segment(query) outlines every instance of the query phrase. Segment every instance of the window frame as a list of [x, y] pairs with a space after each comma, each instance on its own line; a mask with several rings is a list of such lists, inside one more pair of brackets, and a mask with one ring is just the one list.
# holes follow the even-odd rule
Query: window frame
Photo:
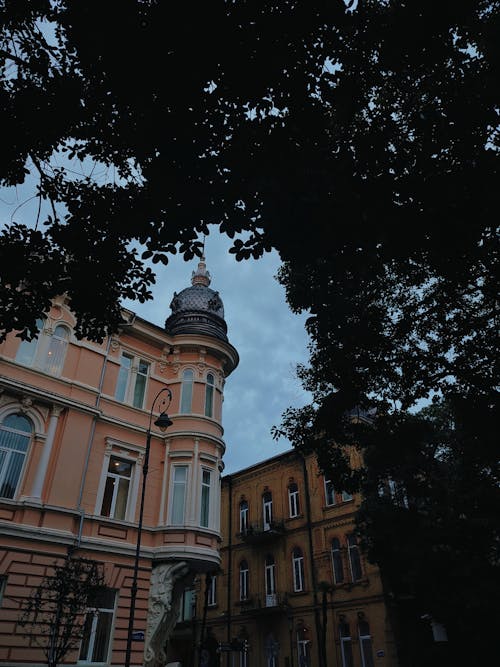
[[338, 585], [344, 583], [345, 579], [344, 566], [342, 555], [342, 548], [341, 543], [339, 538], [335, 537], [331, 541], [331, 549], [332, 561], [333, 577], [334, 583]]
[[292, 552], [292, 566], [293, 584], [293, 588], [294, 592], [304, 592], [305, 588], [305, 578], [304, 557], [302, 549], [299, 547], [295, 547]]
[[[341, 621], [339, 624], [339, 636], [341, 651], [342, 667], [354, 667], [354, 659], [352, 647], [352, 636], [351, 636], [349, 623], [346, 621]], [[343, 634], [343, 629], [347, 629], [347, 634]]]
[[273, 554], [267, 554], [265, 558], [265, 588], [266, 598], [269, 596], [276, 596], [276, 561]]
[[[333, 507], [337, 504], [336, 499], [336, 495], [335, 488], [333, 484], [332, 480], [325, 477], [324, 480], [325, 504], [325, 506], [329, 507]], [[328, 501], [331, 499], [331, 502]]]
[[[361, 562], [361, 557], [359, 547], [355, 533], [351, 533], [346, 536], [349, 563], [351, 576], [351, 581], [354, 582], [360, 581], [363, 577], [363, 574]], [[359, 576], [355, 576], [355, 571], [356, 567], [359, 571]]]
[[249, 528], [249, 506], [248, 501], [244, 500], [240, 500], [239, 509], [239, 526], [241, 534], [246, 534]]
[[[205, 394], [204, 415], [209, 418], [214, 418], [214, 410], [215, 388], [216, 390], [215, 381], [215, 374], [211, 372], [208, 372], [205, 379]], [[209, 377], [213, 378], [211, 382], [209, 382]]]
[[210, 583], [208, 588], [207, 599], [207, 607], [213, 607], [217, 605], [217, 579], [216, 575], [211, 575], [210, 579]]
[[[373, 650], [373, 642], [368, 621], [364, 618], [360, 618], [358, 621], [358, 633], [361, 662], [361, 667], [374, 667]], [[362, 624], [364, 628], [367, 632], [362, 633]], [[368, 648], [366, 645], [368, 642]]]
[[[10, 483], [7, 475], [12, 475], [12, 466], [15, 476], [15, 485], [12, 486], [12, 495], [1, 495], [0, 498], [10, 500], [16, 499], [22, 486], [28, 458], [30, 454], [35, 432], [35, 426], [31, 418], [16, 411], [3, 415], [0, 424], [0, 447], [5, 453], [0, 470], [0, 493], [4, 484]], [[29, 431], [15, 428], [11, 426], [5, 426], [5, 422], [13, 417], [21, 417], [31, 426]], [[18, 440], [17, 445], [21, 444], [21, 438], [25, 443], [25, 447], [24, 451], [3, 443], [4, 434], [10, 434], [9, 443], [14, 437]], [[12, 461], [16, 459], [16, 455], [22, 454], [22, 462], [18, 466], [13, 466]]]
[[[116, 612], [118, 595], [116, 589], [111, 588], [107, 588], [108, 591], [112, 591], [114, 595], [112, 607], [91, 607], [87, 608], [84, 621], [77, 662], [77, 664], [86, 665], [103, 665], [108, 663], [110, 658], [113, 645], [114, 629], [115, 616]], [[109, 624], [109, 633], [107, 640], [106, 654], [103, 660], [92, 660], [95, 645], [95, 641], [100, 615], [104, 613], [111, 616], [111, 620]], [[85, 630], [87, 618], [90, 613], [93, 617], [91, 623], [87, 650], [85, 658], [81, 658], [81, 653], [85, 639]], [[91, 659], [87, 659], [90, 653]]]
[[[181, 377], [181, 387], [179, 403], [179, 414], [193, 414], [193, 402], [195, 378], [195, 370], [189, 367], [183, 369]], [[187, 380], [186, 376], [187, 372], [191, 374], [191, 379]]]
[[262, 494], [263, 520], [263, 530], [266, 531], [271, 529], [273, 512], [273, 506], [272, 491], [267, 491]]
[[[100, 503], [100, 507], [99, 516], [122, 521], [126, 520], [129, 516], [131, 508], [131, 499], [136, 472], [136, 461], [128, 457], [111, 452], [108, 459], [108, 466], [106, 471], [104, 471], [104, 486], [102, 490], [102, 497]], [[128, 485], [126, 495], [127, 496], [123, 516], [116, 516], [116, 501], [120, 490], [119, 486], [122, 479], [128, 479]], [[110, 470], [113, 460], [130, 465], [130, 475], [128, 478], [124, 475], [114, 473]], [[113, 481], [113, 488], [109, 514], [104, 514], [103, 510], [109, 479], [118, 480], [118, 484]]]
[[[23, 339], [17, 349], [14, 360], [20, 365], [43, 372], [53, 377], [60, 377], [63, 371], [69, 345], [72, 339], [72, 326], [67, 322], [61, 319], [50, 326], [47, 318], [38, 318], [37, 322], [38, 334], [29, 341]], [[58, 330], [64, 330], [64, 336], [56, 336]], [[52, 355], [56, 361], [50, 364]]]
[[300, 514], [299, 491], [297, 483], [293, 482], [294, 483], [289, 484], [288, 489], [289, 511], [289, 518], [297, 518]]
[[[181, 464], [174, 464], [171, 468], [171, 486], [168, 511], [168, 524], [172, 526], [182, 526], [186, 524], [187, 496], [190, 475], [189, 474], [189, 466], [186, 462]], [[176, 483], [178, 487], [182, 484], [184, 486], [182, 499], [182, 522], [180, 523], [174, 522], [174, 510], [177, 508], [173, 507], [177, 497], [176, 490]], [[186, 473], [185, 479], [183, 480], [176, 481], [175, 477], [176, 473], [179, 469], [184, 469]]]
[[[151, 362], [148, 360], [128, 350], [122, 349], [120, 355], [120, 366], [114, 396], [117, 401], [139, 409], [144, 409], [144, 405], [147, 394], [150, 375], [151, 373]], [[144, 378], [144, 383], [141, 389], [141, 396], [139, 401], [136, 400], [137, 388], [140, 387], [139, 378]], [[123, 359], [131, 360], [128, 367], [122, 363]], [[146, 373], [140, 371], [141, 364], [146, 365]]]
[[248, 601], [249, 597], [249, 570], [248, 561], [245, 559], [240, 562], [239, 569], [239, 598], [240, 602]]
[[[203, 466], [201, 469], [200, 486], [200, 504], [199, 525], [208, 529], [211, 525], [211, 515], [210, 517], [211, 503], [212, 470]], [[205, 475], [208, 475], [208, 485], [205, 481]]]

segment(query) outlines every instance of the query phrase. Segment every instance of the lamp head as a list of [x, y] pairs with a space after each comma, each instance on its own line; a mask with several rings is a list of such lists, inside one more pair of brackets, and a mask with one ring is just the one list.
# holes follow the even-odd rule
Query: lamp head
[[165, 432], [167, 428], [173, 424], [173, 423], [168, 416], [167, 412], [162, 412], [154, 423], [162, 432]]

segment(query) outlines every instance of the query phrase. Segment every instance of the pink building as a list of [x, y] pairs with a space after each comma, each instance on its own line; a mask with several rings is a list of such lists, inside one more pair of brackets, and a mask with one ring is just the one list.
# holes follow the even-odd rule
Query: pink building
[[64, 297], [57, 299], [41, 325], [38, 339], [25, 343], [11, 334], [0, 347], [0, 661], [0, 665], [43, 665], [42, 650], [23, 635], [18, 623], [21, 604], [55, 561], [75, 547], [75, 554], [104, 563], [107, 590], [100, 613], [88, 617], [81, 647], [67, 659], [69, 664], [124, 665], [131, 586], [138, 523], [142, 470], [148, 425], [163, 410], [161, 389], [168, 385], [173, 395], [167, 411], [174, 424], [163, 434], [153, 425], [145, 506], [134, 631], [145, 633], [145, 642], [133, 641], [132, 664], [153, 666], [165, 663], [164, 644], [177, 620], [183, 592], [191, 586], [196, 575], [217, 569], [220, 562], [220, 475], [225, 447], [221, 422], [224, 380], [238, 365], [238, 354], [228, 341], [222, 301], [213, 289], [204, 262], [200, 262], [189, 287], [173, 297], [170, 316], [163, 329], [125, 310], [122, 331], [99, 344], [73, 337], [74, 318]]

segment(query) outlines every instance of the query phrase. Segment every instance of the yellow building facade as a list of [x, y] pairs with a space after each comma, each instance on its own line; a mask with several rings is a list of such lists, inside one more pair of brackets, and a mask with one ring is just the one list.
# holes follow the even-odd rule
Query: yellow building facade
[[[392, 633], [387, 615], [382, 585], [377, 567], [369, 563], [360, 549], [354, 528], [354, 517], [360, 498], [344, 493], [321, 475], [314, 456], [303, 457], [294, 451], [290, 451], [223, 478], [221, 512], [221, 569], [209, 584], [208, 597], [201, 590], [198, 596], [198, 622], [204, 637], [217, 641], [222, 650], [218, 655], [219, 664], [233, 667], [393, 667], [397, 664]], [[203, 601], [208, 604], [203, 615]]]

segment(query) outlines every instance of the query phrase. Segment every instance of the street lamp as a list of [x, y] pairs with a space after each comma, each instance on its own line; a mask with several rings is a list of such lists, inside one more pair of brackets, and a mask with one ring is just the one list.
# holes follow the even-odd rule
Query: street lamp
[[163, 433], [173, 423], [166, 412], [172, 400], [172, 391], [167, 387], [163, 387], [154, 398], [151, 409], [147, 434], [143, 468], [143, 477], [141, 497], [139, 519], [137, 531], [137, 538], [131, 590], [130, 608], [127, 638], [127, 643], [125, 661], [125, 667], [130, 667], [134, 620], [137, 590], [137, 584], [143, 521], [143, 515], [146, 485], [148, 470], [149, 458], [151, 439], [151, 427], [154, 408], [157, 401], [163, 393], [167, 393], [167, 398], [164, 397], [160, 403], [162, 409], [159, 416], [154, 423]]

